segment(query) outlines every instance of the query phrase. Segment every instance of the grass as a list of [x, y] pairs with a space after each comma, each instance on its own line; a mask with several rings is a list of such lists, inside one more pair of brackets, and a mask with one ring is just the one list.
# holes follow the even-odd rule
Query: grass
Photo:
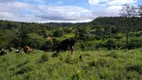
[[67, 38], [74, 37], [76, 35], [73, 33], [70, 33], [62, 35]]
[[[8, 55], [0, 56], [0, 80], [141, 80], [142, 78], [142, 54], [141, 56], [142, 49], [135, 49], [133, 50], [112, 50], [110, 51], [106, 50], [86, 51], [75, 51], [73, 55], [71, 55], [69, 51], [65, 52], [61, 52], [57, 57], [52, 57], [53, 53], [54, 52], [45, 52], [37, 50], [36, 50], [32, 53], [28, 55], [24, 54], [24, 52], [19, 53], [21, 54], [11, 53], [6, 54]], [[78, 57], [82, 55], [82, 60]]]

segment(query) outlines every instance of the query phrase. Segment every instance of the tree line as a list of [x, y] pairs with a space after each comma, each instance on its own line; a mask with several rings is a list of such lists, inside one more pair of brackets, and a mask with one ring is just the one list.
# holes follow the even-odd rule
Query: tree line
[[[119, 48], [120, 49], [129, 48], [129, 49], [133, 48], [137, 48], [141, 47], [142, 43], [141, 41], [142, 39], [142, 6], [124, 5], [121, 11], [120, 12], [120, 16], [118, 17], [99, 17], [90, 22], [86, 23], [78, 23], [74, 24], [68, 23], [44, 23], [46, 24], [33, 23], [17, 22], [0, 20], [0, 48], [4, 47], [5, 48], [11, 47], [11, 46], [16, 48], [18, 47], [31, 46], [32, 48], [39, 49], [43, 49], [46, 47], [45, 46], [49, 45], [49, 48], [53, 48], [55, 46], [59, 44], [59, 42], [66, 38], [73, 37], [77, 40], [76, 46], [78, 50], [79, 49], [84, 50], [102, 48], [115, 49]], [[47, 38], [49, 37], [53, 38], [50, 40]]]

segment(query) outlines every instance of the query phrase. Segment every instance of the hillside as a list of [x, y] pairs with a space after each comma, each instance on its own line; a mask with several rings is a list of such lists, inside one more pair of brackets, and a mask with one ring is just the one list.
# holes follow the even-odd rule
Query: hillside
[[[135, 49], [133, 50], [112, 50], [110, 51], [106, 50], [86, 51], [75, 51], [73, 55], [69, 55], [71, 54], [69, 52], [65, 52], [61, 53], [56, 57], [51, 57], [53, 53], [54, 52], [45, 52], [37, 50], [36, 50], [31, 54], [27, 55], [22, 52], [18, 54], [14, 52], [6, 54], [8, 55], [0, 56], [0, 79], [3, 80], [51, 80], [99, 80], [141, 80], [142, 78], [142, 54], [141, 56], [142, 49]], [[81, 61], [79, 57], [81, 55], [82, 55], [82, 59]]]
[[[12, 47], [16, 48], [20, 47], [23, 48], [23, 47], [28, 45], [29, 46], [36, 49], [43, 49], [46, 45], [50, 45], [51, 47], [49, 48], [53, 48], [53, 47], [58, 45], [61, 41], [67, 38], [73, 37], [76, 39], [77, 43], [76, 42], [77, 49], [92, 50], [100, 48], [116, 49], [120, 49], [129, 48], [127, 49], [141, 48], [142, 46], [142, 41], [141, 43], [142, 37], [142, 25], [141, 21], [142, 18], [138, 17], [132, 18], [131, 20], [122, 18], [123, 17], [100, 17], [95, 19], [91, 22], [87, 23], [78, 23], [74, 24], [68, 23], [50, 23], [46, 24], [32, 23], [14, 22], [10, 21], [0, 21], [0, 48], [4, 47], [6, 49], [12, 46]], [[47, 40], [48, 35], [49, 36], [51, 36], [53, 40], [51, 41]], [[132, 19], [132, 23], [131, 21]], [[83, 49], [82, 47], [83, 45]]]

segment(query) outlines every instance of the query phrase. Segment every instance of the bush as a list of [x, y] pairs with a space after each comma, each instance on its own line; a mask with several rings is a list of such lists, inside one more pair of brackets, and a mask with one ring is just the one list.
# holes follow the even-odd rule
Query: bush
[[119, 40], [123, 37], [118, 35], [113, 37], [116, 39]]
[[99, 43], [97, 45], [96, 43], [96, 48], [101, 48], [105, 47], [105, 44]]
[[90, 61], [89, 64], [90, 67], [94, 67], [92, 66], [99, 67], [108, 67], [112, 64], [113, 64], [112, 60], [111, 60], [108, 58], [98, 58], [100, 59]]
[[28, 34], [28, 39], [25, 38], [22, 42], [23, 47], [24, 46], [28, 46], [27, 45], [31, 47], [36, 49], [40, 49], [45, 42], [45, 41], [42, 36], [39, 35], [35, 33], [30, 33], [32, 34]]
[[53, 43], [52, 42], [48, 40], [49, 41], [47, 41], [42, 45], [41, 50], [48, 51], [52, 51], [53, 45]]
[[54, 45], [59, 45], [60, 41], [54, 38], [53, 37], [53, 41]]
[[142, 65], [137, 63], [138, 64], [133, 64], [129, 66], [126, 67], [126, 70], [129, 71], [135, 71], [139, 73], [140, 74], [142, 74]]
[[128, 49], [134, 49], [135, 48], [135, 44], [132, 42], [131, 41], [128, 45]]
[[28, 66], [27, 67], [23, 67], [18, 71], [16, 72], [17, 76], [19, 74], [23, 74], [31, 71], [32, 69], [32, 67]]
[[85, 44], [82, 40], [80, 43], [80, 47], [83, 52], [85, 48]]
[[80, 80], [80, 75], [79, 74], [75, 74], [73, 75], [71, 80]]
[[111, 52], [111, 53], [107, 55], [108, 57], [117, 58], [120, 56], [114, 51]]
[[128, 49], [141, 48], [142, 46], [142, 41], [140, 40], [131, 40], [128, 45]]
[[49, 56], [46, 54], [42, 54], [42, 55], [39, 61], [41, 63], [47, 62], [49, 60]]
[[57, 30], [53, 32], [53, 36], [55, 37], [59, 37], [63, 36], [63, 31], [61, 30]]
[[140, 37], [142, 34], [140, 33], [136, 33], [135, 35], [136, 37]]
[[109, 49], [107, 50], [116, 49], [116, 45], [114, 41], [112, 40], [108, 40], [105, 44], [105, 46]]
[[68, 28], [65, 28], [64, 31], [66, 33], [71, 33], [72, 29]]
[[65, 63], [71, 64], [75, 64], [79, 62], [79, 58], [72, 58], [71, 56], [67, 56], [65, 60]]

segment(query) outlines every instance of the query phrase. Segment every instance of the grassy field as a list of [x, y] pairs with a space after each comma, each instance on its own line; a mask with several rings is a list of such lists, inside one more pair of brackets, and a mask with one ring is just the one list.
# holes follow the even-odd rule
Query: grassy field
[[[142, 80], [142, 47], [141, 49], [127, 50], [110, 50], [112, 51], [104, 50], [84, 51], [75, 51], [73, 55], [71, 55], [69, 51], [65, 52], [61, 52], [57, 57], [52, 57], [53, 53], [54, 52], [45, 52], [37, 50], [36, 50], [32, 53], [28, 55], [27, 55], [22, 52], [20, 54], [12, 53], [8, 53], [7, 55], [1, 56], [0, 57], [0, 80]], [[78, 57], [82, 54], [82, 60]]]

